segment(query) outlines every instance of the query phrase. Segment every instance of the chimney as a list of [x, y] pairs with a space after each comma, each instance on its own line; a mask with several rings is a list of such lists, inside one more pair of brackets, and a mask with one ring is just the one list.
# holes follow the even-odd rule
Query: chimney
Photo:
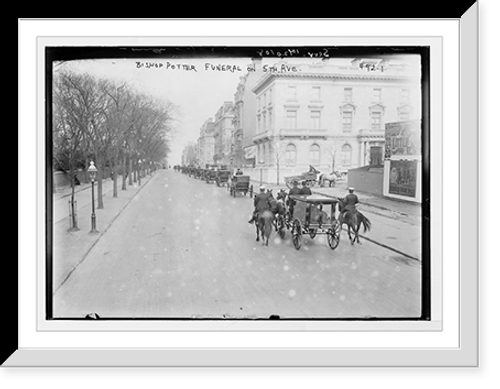
[[252, 58], [252, 65], [255, 71], [258, 72], [262, 71], [262, 58], [260, 57], [256, 57], [258, 58]]

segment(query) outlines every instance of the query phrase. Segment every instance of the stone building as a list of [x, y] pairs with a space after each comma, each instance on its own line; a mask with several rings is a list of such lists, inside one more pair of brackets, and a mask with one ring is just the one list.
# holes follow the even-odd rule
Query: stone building
[[193, 142], [189, 142], [184, 148], [182, 153], [181, 160], [181, 164], [184, 166], [195, 166], [196, 164], [196, 152], [197, 144]]
[[213, 164], [231, 166], [232, 164], [231, 158], [232, 142], [234, 130], [234, 113], [233, 115], [234, 106], [233, 102], [224, 102], [215, 115], [214, 124], [214, 147]]
[[256, 102], [257, 98], [252, 89], [262, 77], [264, 74], [262, 68], [262, 59], [252, 59], [252, 64], [248, 66], [253, 70], [248, 72], [240, 78], [234, 98], [234, 116], [233, 153], [233, 161], [234, 167], [243, 168], [251, 168], [255, 167], [255, 145], [253, 140], [256, 130]]
[[255, 133], [252, 138], [256, 153], [256, 168], [253, 173], [254, 177], [262, 176], [264, 182], [284, 183], [283, 177], [298, 174], [308, 170], [310, 165], [323, 172], [337, 171], [342, 172], [365, 165], [384, 165], [385, 123], [421, 118], [420, 65], [418, 60], [410, 59], [406, 62], [381, 59], [332, 59], [318, 63], [285, 68], [285, 73], [282, 66], [276, 66], [277, 71], [267, 71], [253, 89], [257, 99]]
[[200, 134], [198, 140], [197, 166], [201, 167], [205, 167], [207, 164], [210, 165], [214, 163], [215, 146], [214, 129], [214, 121], [210, 118], [208, 118], [200, 129]]

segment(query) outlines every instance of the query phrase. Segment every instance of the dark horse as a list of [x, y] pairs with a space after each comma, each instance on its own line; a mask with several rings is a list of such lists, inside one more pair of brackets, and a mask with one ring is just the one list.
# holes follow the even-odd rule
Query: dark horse
[[268, 210], [264, 210], [259, 212], [258, 212], [256, 221], [255, 226], [256, 224], [256, 231], [257, 237], [256, 241], [259, 241], [259, 232], [260, 232], [263, 240], [263, 244], [268, 245], [269, 238], [271, 233], [275, 217], [272, 211]]
[[273, 198], [272, 190], [268, 191], [270, 195], [270, 199], [269, 203], [272, 211], [275, 216], [274, 226], [276, 231], [282, 239], [285, 235], [285, 221], [287, 214], [287, 205], [284, 203], [286, 202], [287, 194], [285, 190], [281, 189], [278, 193], [276, 199]]
[[[361, 224], [363, 224], [364, 232], [369, 231], [371, 227], [371, 222], [360, 212], [356, 210], [349, 210], [342, 214], [345, 205], [342, 199], [339, 199], [339, 210], [341, 214], [339, 217], [339, 221], [341, 225], [346, 224], [348, 228], [347, 232], [352, 245], [357, 241], [358, 244], [361, 244], [359, 240], [359, 234], [358, 234]], [[354, 238], [352, 238], [351, 233], [351, 229], [354, 234]]]

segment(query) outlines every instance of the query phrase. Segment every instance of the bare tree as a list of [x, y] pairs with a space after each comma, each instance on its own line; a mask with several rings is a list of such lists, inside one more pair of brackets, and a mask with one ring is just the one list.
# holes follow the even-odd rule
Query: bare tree
[[82, 108], [74, 98], [73, 94], [72, 83], [70, 80], [71, 75], [67, 74], [63, 74], [54, 80], [53, 113], [53, 120], [52, 124], [53, 128], [54, 158], [55, 165], [57, 169], [65, 172], [69, 171], [69, 175], [71, 188], [70, 209], [71, 225], [70, 230], [78, 230], [78, 223], [76, 215], [75, 193], [76, 173], [76, 169], [83, 155], [81, 150], [82, 136], [83, 132], [81, 126], [82, 118], [84, 114]]
[[[81, 74], [59, 69], [54, 78], [54, 104], [53, 111], [54, 155], [60, 166], [63, 161], [73, 178], [76, 166], [87, 167], [89, 159], [93, 159], [98, 169], [97, 182], [97, 208], [104, 208], [102, 183], [105, 169], [111, 167], [113, 179], [113, 196], [118, 197], [117, 179], [118, 171], [123, 170], [122, 189], [126, 189], [125, 174], [129, 173], [131, 184], [133, 170], [136, 177], [140, 180], [143, 167], [148, 173], [168, 154], [170, 138], [173, 131], [171, 124], [172, 120], [171, 113], [174, 107], [171, 103], [156, 100], [149, 96], [138, 94], [124, 83], [120, 84], [97, 78], [88, 74]], [[74, 183], [72, 178], [72, 197], [74, 197]]]

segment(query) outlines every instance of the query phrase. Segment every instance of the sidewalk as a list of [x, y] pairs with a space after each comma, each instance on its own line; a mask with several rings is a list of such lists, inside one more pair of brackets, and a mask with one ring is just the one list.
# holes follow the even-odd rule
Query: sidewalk
[[53, 293], [60, 287], [83, 260], [95, 244], [132, 200], [147, 184], [155, 175], [147, 176], [141, 179], [141, 187], [136, 183], [132, 186], [127, 186], [127, 190], [123, 191], [120, 183], [118, 189], [118, 197], [113, 199], [113, 180], [107, 180], [103, 182], [103, 195], [104, 209], [95, 209], [96, 215], [96, 227], [99, 232], [95, 234], [90, 234], [91, 198], [90, 184], [81, 185], [75, 195], [77, 202], [78, 226], [79, 230], [70, 232], [68, 202], [71, 188], [59, 192], [54, 194], [53, 249]]
[[[360, 192], [355, 192], [359, 198], [358, 210], [367, 216], [372, 223], [371, 231], [364, 233], [361, 228], [361, 236], [377, 244], [393, 250], [398, 255], [400, 255], [421, 261], [421, 205], [416, 203], [402, 201]], [[312, 189], [313, 194], [320, 194], [329, 197], [335, 198], [344, 197], [347, 193], [347, 185], [346, 181], [341, 181], [333, 188], [315, 186]], [[265, 184], [266, 188], [273, 189], [274, 194], [282, 188], [288, 192], [288, 188], [285, 185]], [[259, 182], [253, 180], [254, 191], [258, 192]], [[342, 232], [343, 239], [346, 232]]]

